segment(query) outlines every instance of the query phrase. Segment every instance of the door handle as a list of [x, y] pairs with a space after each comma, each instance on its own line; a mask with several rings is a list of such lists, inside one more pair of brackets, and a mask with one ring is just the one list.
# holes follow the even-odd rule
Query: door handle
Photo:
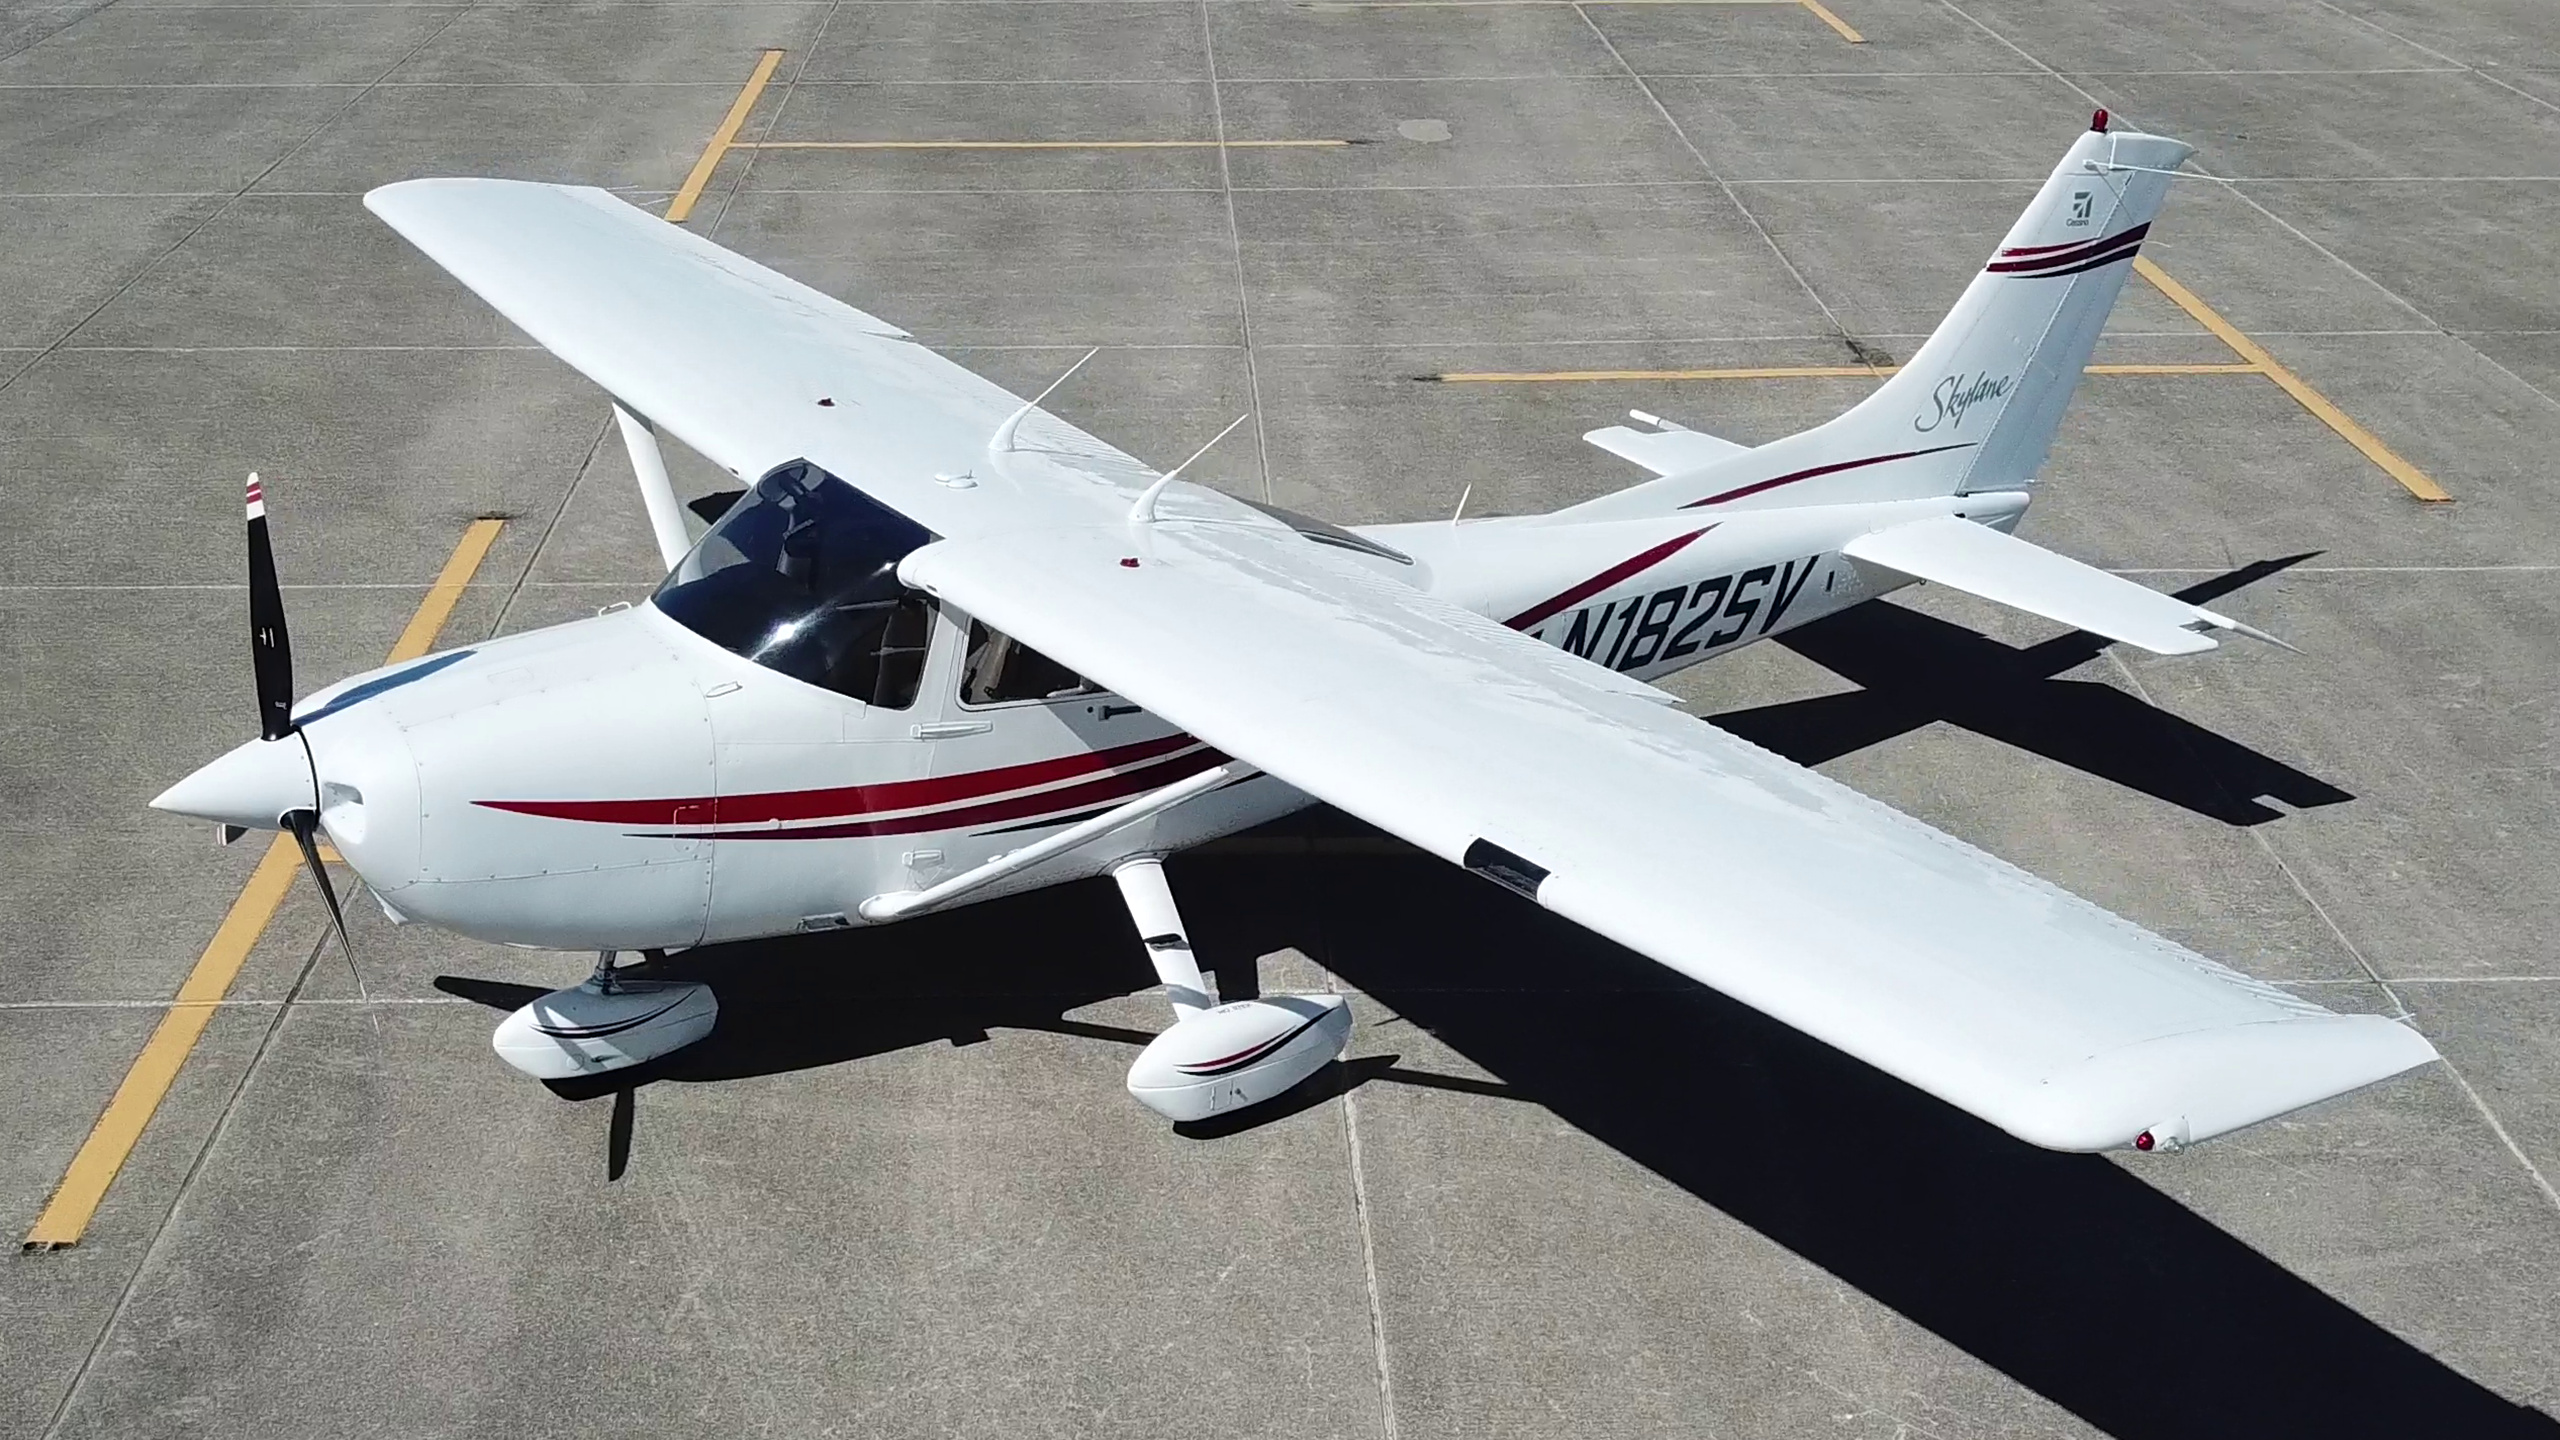
[[993, 726], [991, 721], [955, 721], [918, 724], [910, 727], [911, 738], [922, 740], [935, 740], [961, 737], [992, 732]]

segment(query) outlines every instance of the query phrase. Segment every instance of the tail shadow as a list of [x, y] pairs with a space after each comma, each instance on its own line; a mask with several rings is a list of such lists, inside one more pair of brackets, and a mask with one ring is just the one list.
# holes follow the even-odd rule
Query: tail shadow
[[[1855, 691], [1740, 710], [1710, 717], [1713, 724], [1804, 764], [1818, 764], [1937, 722], [1949, 723], [2235, 826], [2256, 825], [2284, 815], [2266, 799], [2303, 809], [2352, 800], [2350, 792], [2103, 683], [2055, 678], [2095, 658], [2109, 641], [2078, 631], [2019, 650], [1957, 625], [1892, 603], [1868, 603], [1780, 636], [1775, 642], [1858, 685]], [[2181, 599], [2202, 604], [2310, 559], [2314, 552], [2253, 563], [2176, 592]]]

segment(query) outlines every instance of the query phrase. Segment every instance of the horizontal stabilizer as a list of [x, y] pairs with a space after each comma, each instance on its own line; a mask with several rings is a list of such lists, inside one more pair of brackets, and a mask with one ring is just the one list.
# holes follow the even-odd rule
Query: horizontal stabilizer
[[1640, 411], [1631, 411], [1629, 416], [1652, 428], [1643, 430], [1621, 425], [1601, 428], [1585, 434], [1585, 441], [1661, 476], [1695, 470], [1744, 451], [1746, 447], [1666, 421]]
[[1844, 554], [2159, 654], [2188, 654], [2215, 648], [2218, 642], [2201, 630], [2231, 630], [2283, 645], [2262, 631], [1969, 520], [1947, 516], [1885, 528], [1843, 545]]

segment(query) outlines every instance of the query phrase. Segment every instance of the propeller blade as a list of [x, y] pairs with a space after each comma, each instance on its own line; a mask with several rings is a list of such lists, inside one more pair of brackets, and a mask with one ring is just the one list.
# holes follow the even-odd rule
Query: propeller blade
[[618, 1181], [627, 1170], [634, 1125], [636, 1086], [623, 1086], [614, 1092], [608, 1139], [608, 1182]]
[[292, 667], [289, 639], [268, 530], [260, 478], [252, 471], [246, 486], [246, 522], [249, 568], [249, 602], [256, 695], [263, 738], [273, 741], [292, 733]]
[[374, 1010], [367, 988], [359, 970], [344, 922], [342, 909], [317, 847], [317, 814], [308, 810], [293, 810], [280, 817], [296, 841], [308, 870], [323, 897], [350, 973], [376, 1033], [380, 1034], [379, 1016]]

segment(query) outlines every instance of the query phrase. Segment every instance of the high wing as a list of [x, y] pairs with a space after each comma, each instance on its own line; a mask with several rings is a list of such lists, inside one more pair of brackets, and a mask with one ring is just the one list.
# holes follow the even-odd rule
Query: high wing
[[377, 190], [366, 203], [533, 336], [623, 401], [741, 475], [805, 456], [943, 535], [905, 559], [903, 576], [1280, 779], [1828, 1042], [2032, 1142], [2071, 1151], [2206, 1138], [2384, 1078], [2435, 1056], [2416, 1031], [2381, 1017], [2336, 1015], [2190, 952], [1820, 775], [1632, 693], [1606, 671], [1437, 599], [1219, 495], [1176, 482], [1142, 520], [1130, 504], [1151, 470], [1046, 416], [1019, 452], [992, 452], [987, 441], [1016, 402], [881, 322], [595, 192], [487, 181], [427, 181]]
[[2435, 1056], [2422, 1036], [2386, 1018], [2336, 1015], [2201, 957], [1829, 779], [1682, 714], [1608, 691], [1584, 676], [1589, 664], [1285, 536], [1210, 522], [1006, 534], [930, 545], [908, 557], [901, 574], [1244, 760], [1434, 854], [1510, 884], [1555, 911], [2038, 1144], [2069, 1151], [2206, 1138], [2390, 1076]]
[[485, 179], [422, 179], [380, 187], [364, 197], [369, 209], [539, 343], [636, 413], [748, 482], [789, 459], [811, 458], [939, 534], [965, 533], [994, 497], [1017, 524], [1053, 512], [1090, 516], [1097, 500], [1125, 507], [1155, 473], [1095, 438], [1037, 411], [1023, 421], [1015, 450], [993, 465], [988, 444], [1022, 401], [918, 343], [903, 330], [640, 210], [600, 189]]

